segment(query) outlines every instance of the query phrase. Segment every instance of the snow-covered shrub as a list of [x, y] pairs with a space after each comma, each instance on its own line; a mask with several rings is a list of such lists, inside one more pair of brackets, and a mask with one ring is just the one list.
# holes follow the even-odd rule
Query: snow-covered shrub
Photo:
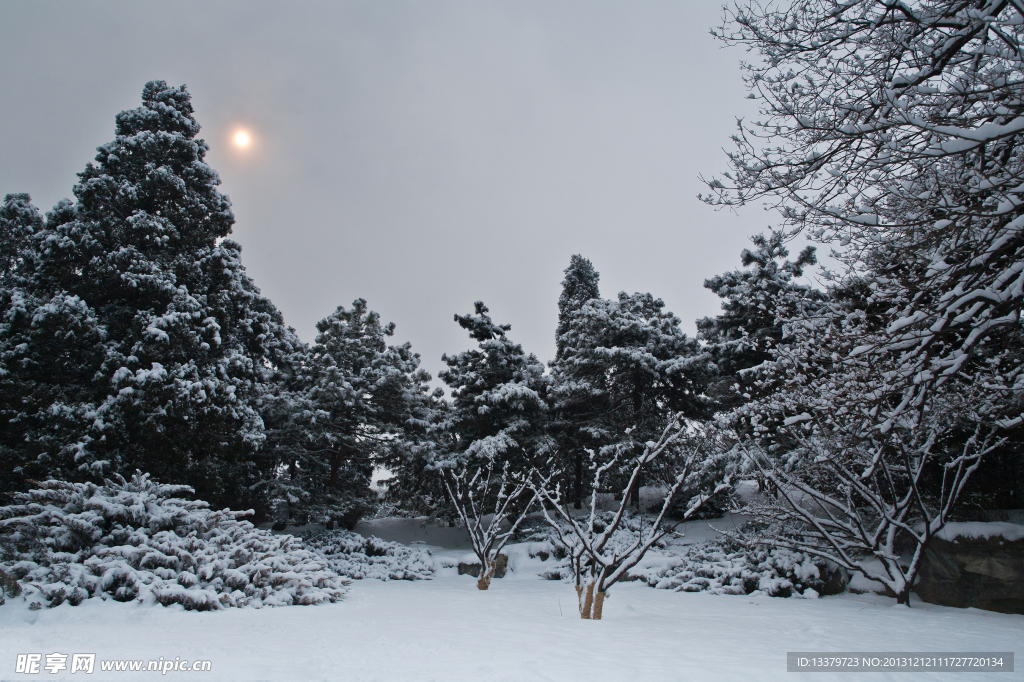
[[656, 588], [690, 592], [707, 591], [716, 594], [747, 594], [760, 591], [770, 596], [787, 597], [795, 595], [813, 597], [821, 595], [830, 576], [826, 561], [802, 553], [776, 548], [759, 547], [751, 550], [710, 541], [690, 546], [679, 559], [678, 564], [641, 578]]
[[187, 609], [204, 610], [245, 606], [255, 607], [335, 602], [345, 594], [345, 581], [332, 571], [320, 556], [303, 548], [299, 539], [286, 535], [274, 535], [240, 519], [245, 512], [213, 511], [206, 502], [187, 500], [180, 496], [193, 492], [188, 486], [160, 484], [150, 480], [148, 474], [137, 473], [131, 480], [108, 480], [102, 485], [47, 480], [36, 489], [14, 495], [15, 504], [0, 508], [0, 569], [15, 576], [24, 587], [36, 590], [51, 607], [66, 601], [75, 605], [89, 597], [111, 598], [118, 601], [153, 600], [164, 605], [181, 604]]
[[415, 516], [414, 513], [397, 505], [393, 502], [385, 498], [377, 503], [368, 514], [364, 518], [368, 520], [372, 520], [386, 518], [411, 518]]
[[305, 546], [320, 555], [330, 568], [337, 573], [352, 579], [409, 580], [431, 579], [434, 572], [429, 550], [410, 548], [399, 543], [385, 541], [375, 537], [366, 538], [356, 533], [340, 530], [314, 533], [303, 538]]
[[[517, 537], [518, 542], [530, 546], [530, 556], [548, 554], [556, 561], [540, 575], [547, 580], [575, 580], [575, 575], [569, 550], [559, 539], [559, 535], [549, 522], [531, 522]], [[650, 534], [651, 516], [638, 514], [633, 509], [625, 509], [618, 526], [614, 530], [605, 546], [609, 552], [622, 552], [635, 543], [642, 529], [645, 534]], [[667, 558], [668, 540], [660, 536], [651, 546], [641, 564], [633, 567], [621, 581], [634, 580], [646, 573], [648, 563], [663, 564]], [[595, 533], [602, 533], [614, 519], [616, 512], [610, 510], [595, 512], [593, 523]], [[563, 537], [570, 532], [568, 523], [555, 519], [562, 526]]]
[[20, 585], [17, 580], [13, 575], [0, 569], [0, 605], [5, 604], [5, 595], [13, 597], [19, 596], [22, 591]]

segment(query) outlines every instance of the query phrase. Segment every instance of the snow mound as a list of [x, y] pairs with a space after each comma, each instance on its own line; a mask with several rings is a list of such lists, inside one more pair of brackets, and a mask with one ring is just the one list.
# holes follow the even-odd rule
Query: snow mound
[[129, 482], [119, 477], [102, 485], [48, 481], [26, 493], [14, 494], [15, 504], [0, 508], [0, 570], [15, 576], [26, 590], [54, 607], [66, 601], [74, 606], [91, 597], [121, 601], [154, 601], [164, 605], [181, 604], [185, 609], [210, 610], [229, 607], [305, 605], [339, 601], [346, 592], [345, 581], [331, 570], [322, 557], [303, 548], [301, 540], [289, 535], [274, 535], [240, 519], [246, 512], [212, 511], [206, 502], [187, 500], [180, 496], [194, 492], [187, 486], [154, 483], [147, 474], [137, 473]]
[[953, 541], [957, 538], [974, 539], [986, 539], [997, 537], [1010, 541], [1024, 540], [1024, 526], [1005, 522], [952, 522], [946, 524], [935, 536], [946, 541]]
[[394, 542], [389, 542], [376, 537], [364, 537], [356, 533], [342, 530], [316, 532], [303, 538], [305, 546], [320, 555], [332, 570], [343, 576], [354, 579], [399, 580], [424, 580], [429, 579], [435, 574], [430, 550], [413, 548]]

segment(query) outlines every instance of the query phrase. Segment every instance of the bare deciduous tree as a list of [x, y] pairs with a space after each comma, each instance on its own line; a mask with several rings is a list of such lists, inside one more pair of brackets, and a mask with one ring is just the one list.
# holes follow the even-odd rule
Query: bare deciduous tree
[[[558, 542], [565, 550], [574, 575], [581, 617], [585, 619], [601, 619], [604, 599], [609, 587], [627, 576], [630, 569], [637, 565], [648, 551], [683, 521], [691, 517], [712, 496], [730, 487], [727, 479], [693, 496], [681, 518], [667, 519], [678, 492], [695, 482], [693, 476], [705, 461], [703, 426], [685, 419], [681, 413], [673, 417], [657, 441], [648, 442], [640, 455], [633, 460], [631, 474], [622, 494], [617, 508], [606, 522], [598, 506], [598, 491], [603, 489], [607, 477], [620, 465], [620, 449], [600, 465], [593, 465], [593, 482], [589, 508], [583, 517], [570, 513], [571, 491], [563, 491], [557, 477], [540, 478], [538, 474], [530, 484], [542, 505], [544, 517], [554, 530]], [[678, 457], [677, 474], [664, 497], [659, 511], [649, 524], [640, 523], [635, 534], [624, 531], [629, 501], [628, 493], [654, 460], [672, 450]]]
[[487, 590], [495, 572], [498, 556], [532, 507], [536, 495], [527, 494], [530, 489], [527, 481], [515, 478], [507, 461], [502, 465], [490, 461], [474, 467], [464, 466], [457, 469], [443, 470], [445, 488], [454, 507], [469, 533], [473, 549], [481, 563], [481, 571], [478, 581], [478, 589]]

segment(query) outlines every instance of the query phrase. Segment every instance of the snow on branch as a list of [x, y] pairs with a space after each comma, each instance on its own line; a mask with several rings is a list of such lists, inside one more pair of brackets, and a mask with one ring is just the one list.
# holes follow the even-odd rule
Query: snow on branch
[[526, 494], [529, 489], [528, 481], [514, 475], [510, 461], [501, 464], [493, 458], [476, 465], [463, 464], [457, 467], [442, 470], [445, 489], [462, 522], [468, 531], [473, 549], [481, 564], [481, 573], [477, 587], [483, 591], [488, 588], [497, 566], [497, 556], [515, 533], [535, 501], [536, 495]]

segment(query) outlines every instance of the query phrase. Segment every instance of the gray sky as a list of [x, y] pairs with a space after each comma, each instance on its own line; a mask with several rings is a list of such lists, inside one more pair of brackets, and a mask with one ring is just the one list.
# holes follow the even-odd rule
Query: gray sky
[[[471, 345], [452, 314], [471, 312], [474, 300], [485, 300], [497, 322], [512, 324], [512, 337], [545, 361], [552, 359], [560, 284], [571, 253], [583, 253], [601, 273], [602, 295], [646, 290], [664, 299], [692, 334], [694, 319], [718, 311], [718, 299], [701, 287], [705, 278], [739, 265], [739, 251], [775, 217], [756, 208], [737, 215], [712, 210], [695, 198], [704, 189], [697, 176], [722, 172], [736, 117], [754, 114], [739, 75], [740, 49], [723, 49], [707, 33], [720, 17], [719, 2], [686, 0], [659, 2], [540, 1], [290, 2], [60, 2], [3, 0], [0, 11], [0, 193], [27, 191], [44, 212], [66, 195], [97, 146], [112, 139], [115, 113], [139, 105], [143, 83], [154, 78], [188, 85], [210, 154], [237, 215], [235, 231], [249, 273], [306, 341], [314, 339], [316, 321], [359, 296], [397, 326], [396, 341], [411, 341], [432, 374], [442, 367], [440, 356]], [[231, 135], [241, 126], [252, 132], [254, 144], [243, 153], [232, 146]]]

